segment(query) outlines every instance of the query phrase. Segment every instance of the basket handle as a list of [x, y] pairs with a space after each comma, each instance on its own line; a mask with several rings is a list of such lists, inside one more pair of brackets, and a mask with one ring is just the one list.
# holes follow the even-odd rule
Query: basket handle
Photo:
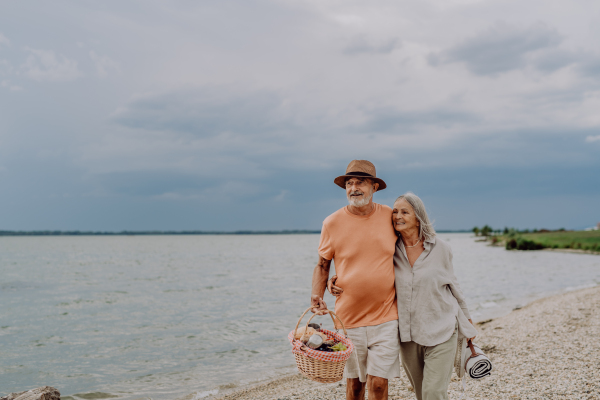
[[[347, 338], [347, 332], [345, 327], [343, 323], [339, 317], [333, 312], [329, 310], [327, 310], [333, 322], [335, 328], [335, 321], [334, 317], [339, 321], [342, 326], [343, 332], [344, 330], [344, 334]], [[294, 330], [294, 341], [296, 336], [297, 330], [302, 319], [307, 313], [310, 310], [315, 307], [313, 307], [312, 306], [305, 310], [305, 311], [299, 319]], [[307, 329], [310, 322], [317, 314], [313, 314], [309, 319], [306, 324]]]

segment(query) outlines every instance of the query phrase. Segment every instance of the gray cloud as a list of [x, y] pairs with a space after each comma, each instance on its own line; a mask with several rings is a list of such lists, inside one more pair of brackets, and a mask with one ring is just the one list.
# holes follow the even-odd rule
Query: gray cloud
[[19, 86], [14, 84], [9, 80], [4, 80], [0, 81], [0, 87], [5, 88], [11, 91], [20, 91], [23, 89]]
[[94, 64], [96, 69], [97, 74], [101, 77], [106, 77], [110, 71], [115, 71], [119, 72], [120, 70], [118, 63], [107, 56], [100, 55], [93, 51], [89, 51], [90, 58]]
[[[600, 70], [597, 15], [589, 2], [578, 0], [553, 7], [540, 7], [540, 1], [500, 2], [395, 2], [386, 0], [367, 2], [298, 2], [283, 0], [227, 0], [216, 2], [163, 2], [155, 0], [104, 3], [99, 9], [94, 3], [57, 1], [50, 3], [39, 2], [33, 15], [27, 2], [17, 2], [0, 15], [0, 95], [3, 99], [0, 156], [1, 207], [11, 211], [2, 222], [6, 228], [171, 229], [318, 228], [324, 216], [345, 203], [343, 192], [331, 183], [352, 158], [370, 158], [391, 187], [376, 198], [386, 203], [407, 189], [430, 197], [442, 228], [480, 226], [488, 215], [505, 213], [509, 225], [549, 220], [547, 216], [529, 217], [543, 203], [556, 205], [569, 196], [594, 207], [600, 194], [597, 173], [599, 156], [597, 94]], [[572, 226], [591, 217], [597, 208], [577, 206], [561, 225]], [[428, 59], [441, 68], [427, 68], [422, 60], [433, 51], [440, 51]], [[492, 26], [475, 37], [469, 29], [475, 26]]]
[[[163, 195], [167, 193], [188, 193], [206, 185], [206, 181], [196, 175], [180, 172], [171, 172], [163, 170], [158, 170], [154, 171], [126, 171], [117, 173], [95, 174], [92, 179], [102, 187], [110, 194], [120, 194], [140, 196], [154, 196]], [[216, 185], [216, 182], [211, 182], [210, 186]]]
[[3, 59], [1, 60], [0, 61], [0, 70], [3, 74], [7, 74], [11, 72], [12, 72], [13, 67], [11, 65], [7, 60]]
[[566, 66], [576, 63], [582, 59], [582, 55], [571, 51], [560, 49], [549, 49], [548, 51], [544, 51], [532, 58], [532, 65], [539, 70], [545, 72], [553, 72]]
[[1, 33], [0, 34], [0, 46], [3, 45], [10, 45], [10, 40], [5, 36]]
[[496, 74], [524, 67], [527, 63], [527, 57], [537, 51], [557, 47], [564, 38], [555, 30], [540, 22], [526, 28], [522, 28], [504, 23], [497, 23], [489, 29], [464, 41], [456, 46], [441, 53], [430, 55], [429, 62], [434, 65], [457, 62], [464, 63], [470, 71], [478, 75], [485, 75]]
[[391, 108], [378, 109], [368, 111], [367, 122], [360, 128], [364, 131], [369, 132], [388, 132], [393, 131], [398, 134], [407, 133], [415, 133], [415, 128], [421, 128], [430, 129], [435, 127], [448, 128], [455, 126], [477, 122], [479, 118], [476, 114], [463, 111], [452, 110], [448, 108], [442, 108], [438, 107], [422, 111], [407, 111]]
[[583, 75], [588, 76], [595, 77], [600, 76], [600, 56], [593, 57], [586, 57], [587, 59], [579, 65], [579, 70]]
[[600, 141], [600, 135], [590, 135], [585, 138], [585, 142], [590, 143], [591, 143], [595, 142]]
[[78, 67], [78, 62], [68, 58], [63, 55], [57, 55], [54, 51], [28, 48], [24, 49], [30, 54], [21, 68], [21, 71], [23, 75], [33, 80], [40, 81], [68, 81], [76, 79], [82, 75]]
[[348, 55], [365, 54], [388, 54], [401, 46], [401, 41], [397, 38], [391, 38], [384, 40], [370, 40], [364, 35], [356, 37], [343, 49], [343, 53]]
[[136, 128], [157, 131], [172, 131], [189, 133], [201, 137], [210, 137], [226, 132], [235, 132], [249, 134], [271, 131], [285, 127], [290, 128], [290, 121], [284, 121], [281, 112], [282, 98], [273, 92], [263, 91], [247, 93], [241, 93], [229, 87], [199, 87], [191, 89], [172, 91], [160, 94], [139, 96], [133, 100], [129, 104], [113, 113], [111, 119], [121, 125], [131, 128]]

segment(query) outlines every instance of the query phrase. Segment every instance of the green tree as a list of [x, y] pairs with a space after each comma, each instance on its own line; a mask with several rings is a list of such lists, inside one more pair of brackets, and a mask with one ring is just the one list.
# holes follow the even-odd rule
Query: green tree
[[492, 231], [492, 228], [490, 226], [486, 225], [481, 229], [481, 235], [484, 236], [489, 236]]
[[478, 227], [474, 227], [472, 230], [476, 237], [477, 236], [478, 236], [480, 231]]

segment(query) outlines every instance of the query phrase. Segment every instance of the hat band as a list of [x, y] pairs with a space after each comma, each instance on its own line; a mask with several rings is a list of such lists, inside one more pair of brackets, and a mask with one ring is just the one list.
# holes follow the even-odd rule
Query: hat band
[[357, 176], [372, 177], [374, 178], [374, 176], [370, 174], [363, 172], [349, 172], [351, 173], [346, 173], [346, 176], [350, 176], [349, 175], [353, 176]]

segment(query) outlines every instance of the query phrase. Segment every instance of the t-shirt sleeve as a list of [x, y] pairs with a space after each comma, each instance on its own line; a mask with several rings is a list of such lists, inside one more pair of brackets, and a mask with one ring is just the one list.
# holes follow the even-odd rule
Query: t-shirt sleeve
[[332, 260], [334, 256], [334, 251], [333, 247], [329, 233], [326, 228], [324, 223], [321, 231], [320, 244], [319, 242], [318, 252], [320, 256], [327, 260]]

